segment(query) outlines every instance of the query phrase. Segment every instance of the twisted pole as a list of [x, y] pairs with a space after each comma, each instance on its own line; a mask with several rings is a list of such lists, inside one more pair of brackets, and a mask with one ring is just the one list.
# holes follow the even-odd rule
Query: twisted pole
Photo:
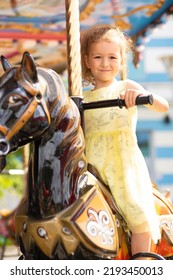
[[67, 41], [67, 49], [68, 71], [68, 83], [69, 95], [72, 96], [82, 96], [82, 73], [81, 66], [80, 45], [80, 34], [79, 5], [79, 1], [77, 0], [67, 0], [65, 1], [66, 13], [66, 19]]

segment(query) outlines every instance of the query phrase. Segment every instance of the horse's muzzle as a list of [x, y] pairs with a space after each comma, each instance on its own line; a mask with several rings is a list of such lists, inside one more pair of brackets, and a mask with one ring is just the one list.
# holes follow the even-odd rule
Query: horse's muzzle
[[10, 151], [10, 147], [9, 142], [4, 139], [0, 139], [0, 156], [7, 155], [9, 152]]

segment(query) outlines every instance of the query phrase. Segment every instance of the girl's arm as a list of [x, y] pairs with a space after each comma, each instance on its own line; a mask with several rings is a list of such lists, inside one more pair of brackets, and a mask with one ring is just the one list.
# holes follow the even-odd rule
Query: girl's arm
[[125, 100], [126, 106], [128, 108], [135, 106], [135, 101], [137, 96], [139, 95], [143, 96], [152, 94], [153, 96], [153, 105], [144, 105], [148, 108], [154, 111], [161, 112], [167, 112], [169, 109], [169, 105], [166, 99], [158, 95], [154, 94], [151, 93], [147, 91], [139, 84], [138, 83], [131, 80], [127, 80], [126, 83], [126, 89], [124, 92], [120, 94], [120, 98]]

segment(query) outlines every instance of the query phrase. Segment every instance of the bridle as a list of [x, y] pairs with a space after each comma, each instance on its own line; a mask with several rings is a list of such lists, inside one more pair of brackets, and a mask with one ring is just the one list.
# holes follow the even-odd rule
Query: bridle
[[[10, 145], [9, 143], [13, 136], [17, 134], [24, 126], [33, 115], [38, 104], [41, 104], [44, 111], [47, 117], [48, 123], [49, 125], [51, 120], [49, 111], [48, 111], [45, 100], [43, 99], [43, 95], [39, 89], [31, 85], [26, 81], [21, 81], [19, 81], [19, 83], [24, 89], [30, 93], [33, 97], [28, 106], [21, 117], [16, 121], [10, 129], [4, 126], [0, 125], [0, 132], [4, 135], [4, 139], [0, 139], [0, 156], [8, 154], [10, 149]], [[3, 145], [3, 150], [1, 150], [1, 149]]]

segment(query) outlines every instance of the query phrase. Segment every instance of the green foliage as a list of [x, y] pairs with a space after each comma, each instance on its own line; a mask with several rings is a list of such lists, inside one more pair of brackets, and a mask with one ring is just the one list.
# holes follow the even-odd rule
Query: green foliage
[[[0, 197], [4, 196], [3, 195], [3, 190], [7, 190], [11, 192], [15, 192], [15, 193], [20, 195], [23, 193], [24, 183], [24, 176], [22, 175], [16, 175], [2, 174], [1, 172], [0, 177]], [[16, 151], [8, 155], [6, 159], [6, 166], [3, 171], [7, 171], [11, 169], [23, 169], [23, 148], [21, 148]]]

